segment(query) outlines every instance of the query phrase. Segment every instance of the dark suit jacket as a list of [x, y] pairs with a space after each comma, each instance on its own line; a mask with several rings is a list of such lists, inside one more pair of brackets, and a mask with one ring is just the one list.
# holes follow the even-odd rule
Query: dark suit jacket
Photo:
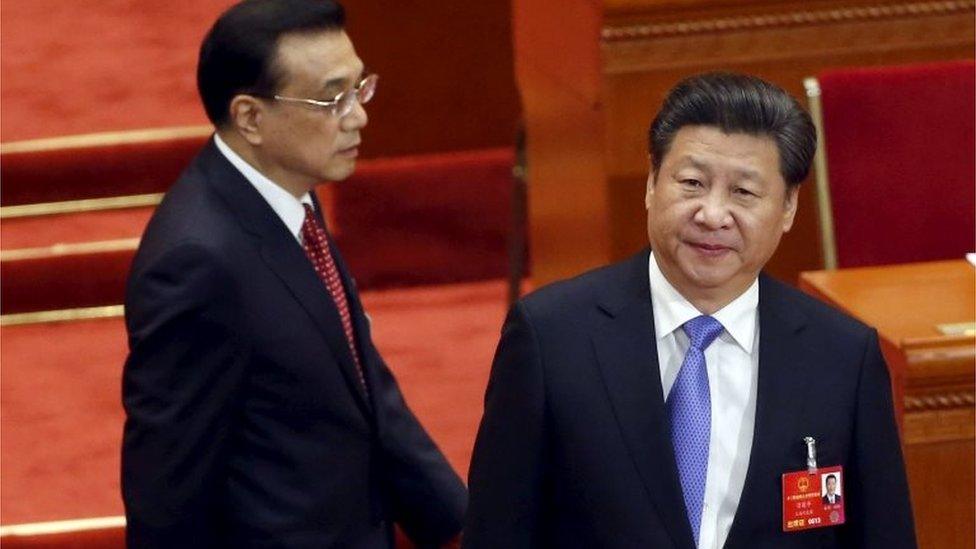
[[[842, 496], [838, 494], [835, 494], [834, 499], [834, 503], [832, 504], [838, 504], [842, 502]], [[828, 496], [824, 495], [822, 499], [823, 504], [830, 504]]]
[[[513, 306], [505, 323], [490, 378], [469, 477], [470, 501], [464, 540], [468, 548], [584, 547], [589, 548], [691, 548], [695, 546], [681, 495], [660, 378], [648, 277], [648, 251], [630, 259], [539, 290]], [[888, 373], [880, 352], [875, 331], [787, 286], [762, 275], [759, 302], [760, 327], [758, 393], [754, 440], [741, 500], [725, 548], [818, 548], [829, 547], [892, 548], [915, 547], [914, 532], [906, 478], [892, 408]], [[781, 474], [806, 469], [804, 436], [816, 437], [820, 464], [845, 466], [846, 525], [791, 533], [782, 532]]]
[[124, 372], [123, 399], [127, 414], [122, 451], [122, 479], [130, 547], [390, 547], [393, 520], [420, 544], [440, 543], [459, 532], [466, 501], [465, 487], [405, 404], [395, 380], [373, 345], [359, 297], [337, 250], [332, 250], [347, 290], [357, 342], [370, 391], [368, 397], [359, 382], [336, 307], [294, 236], [248, 181], [219, 152], [211, 140], [168, 193], [148, 225], [131, 270], [127, 288], [126, 317], [130, 349]]

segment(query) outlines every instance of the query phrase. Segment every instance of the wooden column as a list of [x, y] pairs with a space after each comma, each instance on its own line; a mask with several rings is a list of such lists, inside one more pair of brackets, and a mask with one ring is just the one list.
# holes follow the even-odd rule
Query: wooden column
[[533, 280], [548, 282], [609, 261], [612, 256], [608, 217], [611, 213], [605, 168], [606, 140], [604, 134], [605, 110], [601, 104], [604, 64], [599, 46], [603, 11], [598, 2], [557, 0], [515, 0], [513, 7], [516, 56], [515, 65], [525, 119], [530, 230], [529, 235]]

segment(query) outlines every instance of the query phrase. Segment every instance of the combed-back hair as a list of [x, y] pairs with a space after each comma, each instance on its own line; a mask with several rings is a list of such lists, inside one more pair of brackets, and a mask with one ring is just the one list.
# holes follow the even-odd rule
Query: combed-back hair
[[671, 89], [649, 129], [649, 149], [655, 174], [660, 170], [662, 160], [669, 150], [676, 133], [683, 127], [696, 125], [716, 127], [725, 133], [744, 133], [757, 136], [767, 136], [775, 140], [779, 153], [781, 174], [790, 187], [798, 185], [807, 177], [817, 144], [816, 130], [808, 113], [794, 98], [780, 87], [754, 76], [722, 72], [711, 72], [686, 78]]
[[341, 30], [345, 23], [345, 10], [339, 3], [328, 0], [244, 0], [227, 9], [210, 28], [201, 45], [197, 70], [197, 86], [208, 117], [218, 127], [228, 122], [230, 103], [234, 96], [245, 93], [261, 96], [273, 95], [280, 84], [281, 70], [277, 62], [277, 46], [282, 36], [288, 33], [333, 30]]

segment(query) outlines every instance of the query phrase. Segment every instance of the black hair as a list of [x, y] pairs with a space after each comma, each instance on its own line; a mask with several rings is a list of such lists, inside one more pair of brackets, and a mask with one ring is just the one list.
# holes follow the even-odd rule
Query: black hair
[[745, 133], [758, 136], [768, 136], [775, 141], [779, 153], [781, 174], [789, 187], [797, 186], [807, 177], [817, 144], [816, 131], [809, 115], [794, 98], [780, 87], [754, 76], [733, 73], [711, 72], [686, 78], [671, 89], [649, 130], [649, 148], [655, 173], [659, 171], [663, 158], [669, 150], [675, 135], [682, 127], [691, 125], [714, 126], [726, 133]]
[[227, 9], [210, 28], [201, 45], [197, 70], [197, 86], [208, 117], [218, 127], [228, 122], [230, 102], [236, 94], [247, 93], [262, 96], [274, 95], [282, 75], [276, 61], [278, 43], [282, 36], [289, 33], [322, 30], [341, 30], [345, 23], [345, 9], [336, 2], [328, 0], [244, 0]]
[[826, 478], [825, 477], [825, 481], [830, 479], [833, 478], [836, 482], [837, 478], [836, 475], [832, 474], [828, 474]]

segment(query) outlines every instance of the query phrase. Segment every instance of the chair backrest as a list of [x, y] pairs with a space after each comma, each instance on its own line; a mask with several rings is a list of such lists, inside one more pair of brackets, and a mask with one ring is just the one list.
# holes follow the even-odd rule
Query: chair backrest
[[826, 268], [834, 268], [958, 258], [976, 248], [976, 172], [974, 128], [974, 89], [976, 82], [972, 60], [910, 66], [829, 70], [806, 82], [813, 113], [821, 133], [817, 173]]

